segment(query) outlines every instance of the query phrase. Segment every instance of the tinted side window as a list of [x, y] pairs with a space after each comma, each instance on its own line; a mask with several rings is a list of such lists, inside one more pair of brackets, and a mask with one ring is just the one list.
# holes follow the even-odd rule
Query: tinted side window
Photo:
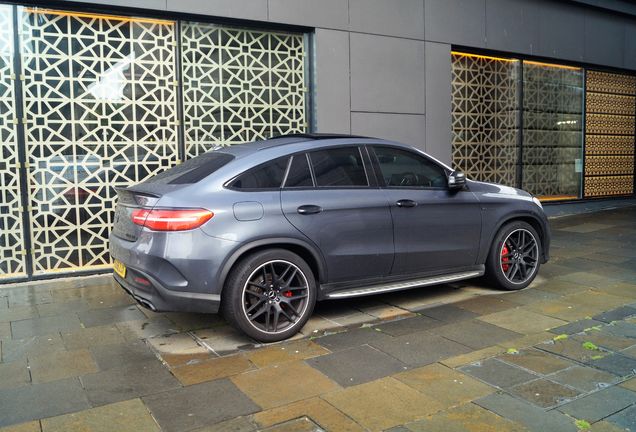
[[382, 175], [384, 179], [386, 186], [403, 187], [446, 187], [447, 183], [446, 175], [443, 168], [426, 158], [405, 150], [388, 147], [374, 147], [374, 151], [377, 157]]
[[293, 155], [285, 185], [285, 187], [313, 187], [313, 182], [306, 154]]
[[355, 147], [347, 147], [343, 148], [334, 148], [311, 152], [310, 157], [315, 177], [317, 187], [342, 186], [368, 186], [368, 181], [359, 148]]
[[266, 163], [252, 169], [242, 174], [232, 182], [231, 187], [238, 189], [246, 190], [273, 189], [280, 188], [283, 180], [289, 158], [285, 156]]

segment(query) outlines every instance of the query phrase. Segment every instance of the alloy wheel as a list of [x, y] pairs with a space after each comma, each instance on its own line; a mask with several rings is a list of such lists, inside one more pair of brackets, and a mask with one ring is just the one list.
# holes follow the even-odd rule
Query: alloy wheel
[[249, 276], [243, 288], [242, 301], [242, 309], [250, 324], [260, 331], [272, 334], [284, 332], [294, 326], [304, 314], [308, 306], [309, 285], [306, 276], [297, 265], [285, 260], [274, 260], [265, 263], [256, 268]]
[[503, 274], [508, 281], [514, 284], [523, 284], [532, 278], [537, 269], [538, 264], [539, 252], [538, 243], [533, 234], [529, 231], [525, 229], [516, 229], [507, 236], [500, 249], [500, 266]]

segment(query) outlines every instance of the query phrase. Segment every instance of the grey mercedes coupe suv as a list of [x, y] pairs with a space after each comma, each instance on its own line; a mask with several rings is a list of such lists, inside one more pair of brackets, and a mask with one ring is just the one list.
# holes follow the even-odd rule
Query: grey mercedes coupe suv
[[156, 311], [222, 312], [229, 322], [253, 338], [267, 343], [294, 336], [310, 317], [316, 301], [369, 295], [455, 281], [486, 275], [495, 287], [511, 290], [525, 288], [535, 277], [541, 264], [548, 260], [550, 236], [547, 219], [538, 200], [520, 189], [468, 180], [464, 175], [411, 146], [374, 138], [319, 134], [295, 134], [234, 146], [217, 148], [140, 183], [119, 191], [110, 246], [116, 281], [142, 305]]

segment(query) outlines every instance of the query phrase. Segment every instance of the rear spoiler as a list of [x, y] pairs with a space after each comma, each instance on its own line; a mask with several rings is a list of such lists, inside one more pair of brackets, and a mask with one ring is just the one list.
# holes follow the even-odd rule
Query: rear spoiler
[[[151, 192], [144, 190], [145, 188], [139, 188], [135, 187], [141, 185], [134, 185], [127, 187], [115, 187], [116, 192], [120, 197], [122, 194], [131, 193], [137, 195], [141, 195], [155, 198], [159, 198], [163, 195], [155, 192]], [[142, 189], [143, 190], [138, 190], [138, 189]]]

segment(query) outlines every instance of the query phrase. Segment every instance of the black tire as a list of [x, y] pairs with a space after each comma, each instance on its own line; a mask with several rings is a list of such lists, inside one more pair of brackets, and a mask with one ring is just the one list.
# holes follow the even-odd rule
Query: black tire
[[[317, 288], [315, 278], [311, 269], [303, 259], [288, 250], [280, 249], [268, 249], [253, 253], [242, 259], [232, 270], [229, 275], [222, 293], [221, 310], [224, 316], [229, 323], [252, 338], [262, 342], [274, 342], [286, 339], [297, 333], [304, 325], [312, 314], [316, 299]], [[306, 289], [299, 288], [304, 283]]]
[[[535, 278], [539, 270], [542, 250], [540, 237], [534, 228], [528, 223], [521, 221], [514, 221], [503, 226], [496, 235], [492, 244], [486, 263], [486, 275], [489, 281], [498, 288], [506, 290], [519, 290], [527, 287]], [[516, 243], [513, 239], [521, 239], [518, 249], [514, 247]], [[530, 237], [534, 242], [534, 246], [530, 245]], [[524, 244], [529, 245], [523, 249]], [[504, 242], [507, 243], [504, 249]], [[534, 262], [534, 266], [529, 265]]]

